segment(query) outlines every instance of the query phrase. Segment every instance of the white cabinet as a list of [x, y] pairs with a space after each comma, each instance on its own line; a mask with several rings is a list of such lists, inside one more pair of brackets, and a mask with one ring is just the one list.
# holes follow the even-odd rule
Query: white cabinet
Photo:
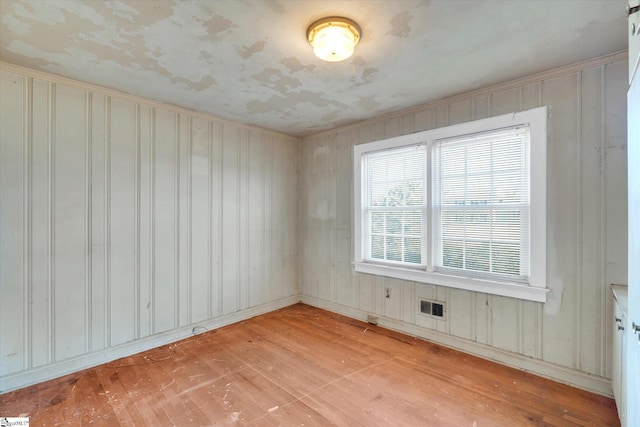
[[626, 367], [626, 359], [625, 355], [626, 351], [625, 325], [627, 324], [627, 316], [626, 312], [627, 298], [627, 287], [620, 285], [613, 285], [612, 288], [614, 296], [613, 343], [612, 376], [612, 385], [618, 411], [622, 426], [626, 426], [626, 383], [625, 379]]

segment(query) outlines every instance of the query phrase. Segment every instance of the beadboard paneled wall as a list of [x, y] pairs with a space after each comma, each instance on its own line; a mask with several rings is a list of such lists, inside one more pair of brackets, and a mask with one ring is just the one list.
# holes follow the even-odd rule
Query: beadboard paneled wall
[[214, 327], [297, 302], [296, 165], [299, 143], [297, 139], [123, 96], [51, 76], [6, 65], [0, 75], [0, 355], [0, 391], [4, 391], [187, 336], [195, 325]]
[[[302, 297], [304, 302], [363, 319], [369, 314], [379, 315], [381, 324], [605, 394], [611, 394], [610, 375], [611, 283], [626, 283], [627, 214], [626, 189], [626, 98], [627, 66], [626, 55], [615, 55], [449, 99], [420, 108], [305, 138], [300, 155], [300, 232]], [[352, 266], [352, 171], [353, 145], [535, 107], [549, 105], [547, 221], [547, 286], [550, 290], [546, 304], [425, 284], [354, 273]], [[446, 317], [442, 321], [419, 313], [420, 297], [446, 302]], [[390, 291], [390, 298], [385, 297], [387, 287]]]

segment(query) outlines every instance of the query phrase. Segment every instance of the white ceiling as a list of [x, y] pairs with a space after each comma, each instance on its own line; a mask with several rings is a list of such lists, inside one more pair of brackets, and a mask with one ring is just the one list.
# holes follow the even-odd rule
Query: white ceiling
[[[310, 0], [110, 1], [88, 0], [0, 0], [0, 60], [116, 89], [146, 98], [194, 109], [223, 118], [301, 136], [575, 62], [626, 49], [626, 0]], [[306, 39], [306, 29], [312, 21], [332, 14], [356, 19], [364, 33], [353, 57], [341, 63], [325, 63], [315, 57]]]

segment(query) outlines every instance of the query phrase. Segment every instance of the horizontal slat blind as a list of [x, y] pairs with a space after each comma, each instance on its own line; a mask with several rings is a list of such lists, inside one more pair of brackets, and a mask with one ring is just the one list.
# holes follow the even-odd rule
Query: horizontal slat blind
[[378, 260], [419, 265], [423, 263], [424, 255], [423, 235], [424, 223], [424, 210], [426, 199], [426, 149], [424, 145], [420, 145], [371, 153], [365, 156], [366, 178], [362, 217], [366, 230], [364, 238], [365, 257], [372, 260]]
[[432, 158], [434, 243], [434, 266], [436, 270], [465, 270], [465, 275], [478, 275], [491, 274], [508, 275], [511, 280], [515, 279], [525, 280], [529, 272], [529, 128], [517, 127], [435, 141]]

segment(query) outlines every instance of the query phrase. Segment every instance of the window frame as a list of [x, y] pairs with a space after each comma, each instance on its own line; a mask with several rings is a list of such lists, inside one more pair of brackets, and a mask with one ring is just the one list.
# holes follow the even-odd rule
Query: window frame
[[[365, 143], [354, 146], [353, 182], [354, 268], [356, 272], [378, 275], [431, 284], [541, 302], [546, 302], [547, 289], [546, 284], [546, 190], [547, 106], [532, 109], [424, 131], [392, 138]], [[517, 280], [511, 281], [501, 278], [470, 277], [434, 270], [433, 255], [433, 191], [432, 160], [433, 144], [438, 140], [522, 125], [528, 125], [530, 132], [529, 152], [530, 158], [529, 170], [530, 190], [529, 220], [530, 246], [529, 250], [530, 264], [528, 281], [524, 282]], [[364, 198], [366, 194], [363, 190], [363, 156], [368, 153], [421, 144], [425, 144], [427, 150], [426, 169], [426, 192], [427, 202], [422, 243], [426, 257], [422, 266], [395, 265], [389, 262], [365, 260], [363, 256], [364, 243], [363, 239], [365, 235], [362, 217]]]

